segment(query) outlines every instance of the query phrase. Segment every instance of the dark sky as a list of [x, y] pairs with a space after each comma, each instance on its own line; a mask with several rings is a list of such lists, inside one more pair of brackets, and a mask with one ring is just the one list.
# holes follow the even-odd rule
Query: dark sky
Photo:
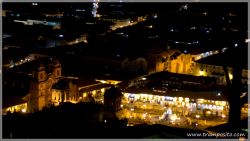
[[[149, 11], [154, 10], [158, 11], [159, 10], [163, 12], [165, 11], [165, 12], [178, 9], [181, 5], [186, 4], [184, 3], [171, 3], [167, 2], [163, 3], [154, 3], [149, 3], [102, 3], [102, 5], [108, 5], [112, 7], [116, 7], [112, 5], [117, 5], [117, 8], [120, 9], [124, 8], [124, 7], [138, 11]], [[220, 12], [229, 10], [229, 9], [234, 11], [239, 12], [247, 10], [247, 3], [240, 2], [242, 3], [188, 3], [190, 8], [198, 10], [211, 9], [214, 11], [220, 11]], [[53, 9], [58, 8], [67, 9], [71, 7], [76, 7], [80, 8], [80, 7], [84, 8], [91, 7], [93, 3], [48, 3], [42, 2], [44, 3], [38, 3], [39, 5], [35, 8], [48, 9]], [[3, 9], [12, 9], [21, 10], [23, 11], [28, 10], [32, 7], [31, 3], [8, 3], [4, 2], [3, 5]], [[118, 5], [123, 5], [121, 6]]]

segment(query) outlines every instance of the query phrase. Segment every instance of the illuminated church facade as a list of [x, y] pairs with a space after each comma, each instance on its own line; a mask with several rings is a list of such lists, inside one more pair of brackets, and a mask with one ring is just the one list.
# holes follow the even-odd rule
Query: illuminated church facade
[[78, 89], [76, 82], [78, 78], [70, 77], [65, 77], [61, 75], [61, 70], [62, 70], [60, 62], [56, 59], [55, 59], [50, 62], [48, 66], [47, 65], [48, 69], [47, 71], [45, 65], [41, 64], [35, 67], [32, 73], [32, 80], [30, 86], [30, 93], [23, 98], [27, 101], [27, 112], [30, 112], [39, 111], [46, 107], [53, 105], [59, 105], [60, 102], [68, 102], [66, 101], [75, 102], [77, 101]]

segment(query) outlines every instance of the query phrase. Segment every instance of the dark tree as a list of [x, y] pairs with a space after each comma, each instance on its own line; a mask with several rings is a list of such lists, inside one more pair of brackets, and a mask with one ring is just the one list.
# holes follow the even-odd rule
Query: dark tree
[[[246, 103], [247, 97], [247, 96], [241, 98], [242, 78], [242, 70], [244, 66], [247, 61], [245, 60], [244, 56], [247, 50], [247, 43], [246, 45], [245, 40], [247, 37], [247, 29], [246, 12], [247, 10], [246, 5], [242, 5], [243, 10], [238, 11], [234, 11], [236, 12], [238, 16], [236, 16], [234, 20], [238, 23], [234, 23], [234, 24], [238, 29], [237, 33], [230, 31], [224, 31], [221, 29], [225, 28], [229, 29], [232, 28], [231, 25], [226, 23], [226, 21], [218, 22], [215, 26], [216, 32], [214, 33], [215, 37], [215, 42], [217, 46], [223, 47], [227, 47], [229, 49], [224, 53], [220, 52], [221, 55], [225, 55], [227, 57], [221, 58], [223, 60], [219, 60], [217, 61], [221, 61], [225, 75], [226, 81], [226, 88], [223, 94], [228, 101], [229, 105], [229, 112], [228, 125], [233, 129], [240, 129], [241, 113], [241, 107]], [[232, 72], [233, 78], [231, 81], [229, 75], [228, 67], [232, 67]], [[237, 43], [237, 47], [234, 45]]]

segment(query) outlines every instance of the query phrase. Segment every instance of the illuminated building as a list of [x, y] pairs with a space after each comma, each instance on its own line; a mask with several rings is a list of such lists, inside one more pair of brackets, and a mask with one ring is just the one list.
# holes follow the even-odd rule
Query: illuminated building
[[50, 63], [48, 69], [49, 67], [49, 72], [47, 73], [44, 65], [40, 63], [34, 69], [32, 75], [32, 80], [30, 86], [30, 93], [23, 98], [27, 101], [27, 106], [28, 108], [27, 112], [32, 112], [42, 110], [42, 109], [51, 105], [57, 105], [61, 102], [66, 102], [70, 101], [73, 102], [77, 100], [78, 89], [76, 85], [77, 84], [73, 82], [79, 78], [71, 78], [63, 77], [61, 74], [61, 65], [60, 63], [57, 59], [53, 59]]
[[151, 49], [149, 54], [148, 52], [148, 58], [150, 65], [151, 63], [149, 73], [151, 73], [163, 71], [167, 71], [175, 73], [188, 74], [193, 74], [192, 69], [194, 65], [193, 59], [194, 60], [197, 56], [197, 54], [189, 54], [183, 53], [180, 51], [176, 49], [171, 49], [173, 50], [162, 51], [164, 50], [157, 50], [151, 51]]
[[[154, 58], [155, 63], [154, 64], [152, 60], [151, 63], [151, 69], [149, 73], [164, 71], [173, 72], [173, 73], [188, 74], [198, 76], [204, 76], [213, 77], [217, 78], [217, 84], [226, 84], [226, 81], [224, 71], [222, 65], [216, 65], [212, 63], [207, 63], [202, 60], [206, 59], [205, 60], [210, 58], [218, 54], [218, 51], [213, 51], [202, 53], [193, 53], [187, 54], [189, 53], [183, 53], [178, 50], [170, 50], [166, 51], [162, 51], [164, 52], [159, 51], [151, 55], [156, 55], [157, 58]], [[243, 69], [242, 74], [242, 80], [243, 84], [248, 84], [248, 74], [249, 70], [245, 69]], [[227, 67], [229, 72], [229, 76], [231, 80], [233, 77], [232, 73], [232, 69], [231, 67]]]
[[20, 98], [16, 97], [7, 97], [5, 98], [4, 96], [3, 101], [3, 105], [2, 110], [3, 108], [2, 114], [4, 115], [8, 113], [8, 112], [12, 113], [15, 112], [19, 112], [26, 113], [27, 109], [27, 102], [24, 100]]
[[116, 85], [120, 83], [122, 82], [118, 80], [109, 80], [111, 79], [105, 80], [100, 80], [96, 79], [95, 81], [102, 82], [100, 83], [107, 84]]
[[109, 84], [105, 84], [97, 82], [96, 82], [93, 84], [85, 85], [78, 88], [79, 94], [79, 101], [84, 101], [85, 98], [90, 96], [93, 97], [95, 102], [99, 103], [103, 103], [104, 95], [105, 91], [109, 88], [110, 88], [111, 85]]
[[127, 101], [141, 102], [145, 102], [149, 104], [158, 104], [162, 106], [163, 107], [166, 105], [170, 106], [183, 107], [181, 108], [187, 107], [188, 109], [188, 113], [197, 113], [202, 114], [203, 110], [210, 110], [212, 115], [216, 115], [217, 112], [218, 116], [222, 115], [223, 114], [227, 114], [228, 110], [228, 104], [225, 99], [224, 100], [221, 96], [217, 96], [217, 92], [202, 92], [180, 91], [171, 91], [167, 92], [161, 91], [163, 92], [147, 89], [143, 89], [129, 88], [123, 92], [125, 98], [124, 103], [127, 103]]
[[[220, 84], [226, 84], [226, 80], [225, 73], [223, 67], [223, 65], [225, 65], [228, 71], [229, 75], [229, 79], [232, 80], [233, 78], [233, 73], [232, 64], [233, 60], [230, 59], [233, 58], [229, 51], [227, 51], [221, 54], [217, 54], [201, 59], [195, 61], [196, 67], [193, 69], [195, 70], [194, 72], [198, 74], [199, 71], [202, 71], [205, 76], [208, 76], [217, 78], [217, 83]], [[243, 52], [240, 58], [242, 62], [238, 62], [243, 64], [242, 67], [242, 82], [244, 85], [249, 84], [249, 79], [248, 75], [249, 71], [247, 67], [247, 55]]]

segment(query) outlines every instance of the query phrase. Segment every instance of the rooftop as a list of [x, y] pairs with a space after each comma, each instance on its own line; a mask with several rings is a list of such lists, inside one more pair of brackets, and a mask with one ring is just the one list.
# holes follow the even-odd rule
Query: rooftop
[[83, 87], [79, 87], [79, 91], [82, 92], [80, 93], [87, 92], [99, 89], [110, 87], [112, 85], [108, 84], [99, 83], [91, 85], [90, 85]]
[[187, 97], [191, 99], [198, 99], [200, 98], [212, 100], [222, 100], [220, 101], [226, 100], [221, 96], [217, 96], [217, 92], [215, 91], [193, 91], [183, 90], [173, 91], [171, 90], [163, 92], [158, 92], [158, 91], [147, 88], [139, 88], [131, 87], [124, 90], [123, 91], [123, 92], [135, 94], [149, 94], [161, 96], [181, 97]]
[[151, 80], [155, 79], [166, 80], [171, 80], [183, 82], [183, 81], [187, 81], [200, 83], [202, 84], [213, 83], [217, 80], [215, 78], [211, 77], [196, 76], [184, 74], [174, 73], [169, 72], [165, 71], [161, 71], [161, 72], [154, 73], [147, 76], [147, 78]]
[[9, 96], [7, 97], [3, 97], [3, 106], [2, 104], [3, 107], [1, 108], [7, 108], [13, 106], [22, 104], [26, 103], [26, 101], [19, 97], [13, 96]]

